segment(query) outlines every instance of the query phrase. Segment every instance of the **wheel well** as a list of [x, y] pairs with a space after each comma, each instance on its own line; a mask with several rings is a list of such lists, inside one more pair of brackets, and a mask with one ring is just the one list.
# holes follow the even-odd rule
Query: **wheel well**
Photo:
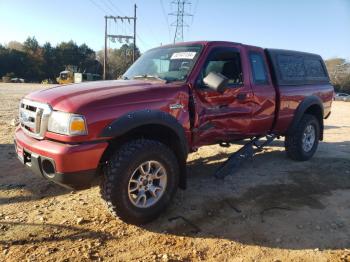
[[160, 141], [161, 142], [169, 147], [175, 154], [178, 160], [180, 171], [180, 187], [185, 189], [186, 185], [186, 165], [187, 153], [183, 148], [183, 142], [176, 132], [170, 128], [166, 126], [158, 124], [146, 124], [148, 125], [143, 125], [130, 130], [124, 134], [113, 139], [109, 141], [109, 145], [105, 151], [101, 159], [101, 164], [108, 160], [111, 155], [116, 150], [123, 144], [131, 140], [142, 138]]
[[323, 132], [324, 128], [323, 119], [323, 113], [322, 109], [319, 105], [315, 104], [311, 106], [303, 113], [308, 114], [315, 116], [319, 122], [320, 126], [320, 139], [322, 142], [323, 138]]

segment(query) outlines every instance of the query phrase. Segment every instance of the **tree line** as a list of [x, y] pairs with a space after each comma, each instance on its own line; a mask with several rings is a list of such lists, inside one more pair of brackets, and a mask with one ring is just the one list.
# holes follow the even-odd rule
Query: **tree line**
[[336, 91], [341, 92], [349, 93], [350, 95], [350, 61], [349, 63], [346, 59], [340, 58], [332, 58], [334, 59], [329, 59], [325, 61], [330, 78], [332, 83], [335, 88]]
[[[13, 40], [6, 45], [0, 45], [0, 80], [3, 76], [23, 78], [27, 82], [40, 82], [44, 80], [50, 80], [54, 82], [59, 75], [59, 73], [67, 68], [78, 68], [79, 72], [93, 73], [102, 75], [103, 67], [104, 54], [103, 50], [96, 52], [85, 44], [79, 45], [72, 41], [59, 43], [55, 47], [48, 42], [41, 46], [38, 42], [35, 37], [28, 37], [25, 42], [21, 43]], [[109, 64], [107, 74], [108, 78], [114, 79], [122, 75], [125, 71], [132, 63], [132, 56], [133, 44], [125, 44], [118, 49], [108, 49]], [[141, 54], [137, 48], [136, 57]]]
[[[46, 79], [54, 82], [59, 73], [67, 68], [75, 67], [80, 72], [92, 73], [102, 75], [103, 70], [104, 50], [96, 52], [85, 44], [79, 45], [72, 41], [59, 43], [54, 47], [48, 42], [41, 46], [38, 42], [35, 37], [28, 37], [24, 43], [13, 41], [9, 42], [6, 46], [0, 44], [0, 80], [2, 76], [23, 78], [28, 82], [40, 82]], [[107, 74], [107, 79], [115, 79], [121, 76], [133, 62], [132, 56], [133, 48], [133, 44], [123, 44], [120, 48], [107, 50], [108, 61]], [[337, 91], [350, 93], [350, 63], [346, 60], [342, 58], [333, 58], [325, 61], [331, 81]], [[140, 57], [140, 51], [136, 47], [136, 58]]]
[[[118, 78], [123, 75], [128, 68], [132, 65], [133, 61], [133, 44], [124, 44], [118, 49], [108, 49], [107, 52], [108, 63], [107, 70], [107, 78], [109, 79], [113, 79]], [[101, 50], [97, 52], [97, 58], [103, 65], [104, 55], [104, 50]], [[136, 48], [135, 56], [136, 60], [140, 55], [140, 52], [138, 48]]]

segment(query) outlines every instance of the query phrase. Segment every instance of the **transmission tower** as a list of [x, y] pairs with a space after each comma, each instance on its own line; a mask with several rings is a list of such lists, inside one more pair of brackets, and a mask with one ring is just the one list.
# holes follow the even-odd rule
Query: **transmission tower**
[[184, 41], [183, 30], [184, 32], [184, 27], [189, 27], [189, 26], [185, 21], [185, 17], [193, 16], [193, 15], [186, 12], [186, 6], [191, 5], [191, 2], [188, 0], [175, 0], [171, 2], [171, 4], [176, 6], [176, 11], [168, 14], [171, 16], [175, 16], [176, 17], [176, 21], [175, 21], [170, 25], [176, 27], [175, 32], [174, 39], [174, 43], [178, 42], [182, 42]]

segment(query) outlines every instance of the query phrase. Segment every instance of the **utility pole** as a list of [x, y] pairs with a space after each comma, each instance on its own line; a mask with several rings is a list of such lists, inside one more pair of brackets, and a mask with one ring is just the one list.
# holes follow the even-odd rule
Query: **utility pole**
[[176, 12], [169, 13], [170, 16], [176, 16], [176, 21], [170, 25], [176, 27], [175, 32], [174, 39], [174, 43], [178, 42], [182, 42], [184, 41], [183, 30], [184, 27], [189, 27], [189, 25], [184, 21], [184, 17], [193, 16], [193, 15], [186, 12], [186, 5], [190, 5], [192, 3], [188, 0], [175, 0], [170, 3], [176, 5]]
[[133, 37], [134, 35], [133, 44], [134, 44], [133, 49], [133, 62], [135, 62], [136, 58], [136, 16], [137, 18], [136, 11], [137, 7], [135, 3], [134, 6], [134, 33]]
[[[129, 40], [133, 40], [133, 61], [137, 60], [136, 59], [136, 22], [137, 16], [136, 11], [137, 7], [135, 3], [134, 8], [134, 15], [133, 17], [125, 16], [105, 16], [105, 37], [104, 58], [104, 64], [103, 79], [106, 80], [107, 78], [108, 59], [107, 56], [107, 40], [111, 38], [114, 43], [116, 39], [121, 43], [124, 39], [128, 44]], [[123, 21], [128, 21], [130, 24], [131, 19], [133, 22], [133, 27], [134, 31], [132, 36], [130, 35], [118, 35], [108, 34], [108, 29], [107, 25], [108, 19], [113, 19], [116, 23], [119, 19], [123, 24], [125, 22]]]
[[104, 60], [103, 75], [103, 79], [105, 80], [108, 78], [106, 77], [107, 71], [107, 16], [105, 16], [105, 39], [104, 56]]

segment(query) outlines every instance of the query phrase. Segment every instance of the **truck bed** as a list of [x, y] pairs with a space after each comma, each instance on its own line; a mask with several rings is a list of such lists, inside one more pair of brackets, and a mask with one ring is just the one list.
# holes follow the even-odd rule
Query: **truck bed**
[[322, 58], [318, 55], [309, 53], [278, 49], [265, 49], [265, 53], [268, 59], [269, 67], [276, 92], [276, 100], [275, 123], [273, 127], [273, 132], [285, 135], [292, 123], [296, 110], [306, 97], [312, 97], [316, 100], [319, 99], [323, 109], [323, 117], [328, 116], [330, 112], [333, 94], [333, 87], [330, 82], [326, 67]]

